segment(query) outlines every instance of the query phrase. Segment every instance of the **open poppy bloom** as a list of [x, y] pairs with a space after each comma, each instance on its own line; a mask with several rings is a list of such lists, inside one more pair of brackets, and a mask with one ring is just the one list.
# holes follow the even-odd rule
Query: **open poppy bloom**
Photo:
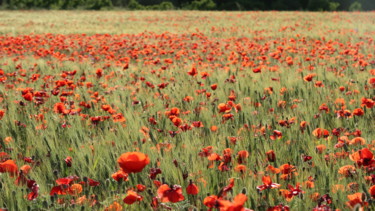
[[291, 195], [296, 196], [304, 193], [305, 192], [300, 189], [300, 187], [299, 182], [298, 184], [297, 182], [296, 187], [292, 187], [294, 186], [288, 184], [288, 187]]
[[356, 175], [356, 170], [354, 166], [350, 165], [344, 165], [346, 166], [342, 166], [339, 170], [338, 173], [346, 177], [353, 176], [355, 173]]
[[241, 193], [234, 197], [233, 201], [226, 200], [221, 197], [215, 196], [217, 195], [212, 195], [208, 196], [203, 200], [203, 204], [210, 209], [207, 210], [213, 210], [211, 209], [217, 208], [218, 210], [229, 211], [250, 211], [252, 210], [243, 207], [244, 204], [247, 200], [247, 196], [244, 194]]
[[[67, 176], [69, 177], [61, 178], [60, 178], [56, 180], [57, 186], [55, 186], [51, 189], [50, 194], [52, 196], [56, 194], [57, 195], [67, 195], [65, 194], [75, 195], [81, 192], [82, 192], [82, 186], [79, 184], [73, 184], [72, 186], [72, 182], [79, 179], [77, 176]], [[71, 190], [71, 186], [73, 187]]]
[[282, 137], [282, 132], [277, 130], [274, 130], [273, 133], [274, 134], [270, 136], [271, 141], [272, 140], [281, 139]]
[[367, 148], [364, 148], [354, 153], [349, 156], [351, 160], [355, 161], [360, 167], [362, 166], [365, 168], [375, 167], [375, 162], [373, 153]]
[[114, 202], [103, 211], [122, 211], [123, 209], [123, 207], [119, 204], [120, 203]]
[[360, 192], [356, 193], [355, 193], [351, 195], [349, 195], [346, 197], [350, 200], [346, 202], [346, 205], [353, 209], [355, 207], [359, 205], [362, 208], [366, 206], [368, 206], [368, 202], [367, 202], [363, 200], [364, 196], [363, 193], [358, 193]]
[[244, 194], [240, 193], [233, 198], [233, 201], [230, 201], [222, 199], [217, 200], [217, 206], [220, 210], [227, 211], [250, 211], [250, 209], [244, 208], [244, 205], [247, 200], [247, 196]]
[[312, 80], [316, 75], [317, 74], [314, 73], [306, 75], [303, 79], [304, 81], [308, 82], [312, 81]]
[[13, 176], [16, 175], [18, 171], [18, 167], [14, 161], [12, 160], [7, 160], [7, 161], [0, 163], [0, 173], [10, 173], [12, 177]]
[[137, 173], [142, 171], [144, 167], [150, 163], [150, 159], [149, 158], [146, 154], [139, 152], [128, 152], [123, 154], [118, 158], [117, 162], [124, 172], [129, 173]]
[[160, 186], [157, 191], [158, 197], [159, 199], [160, 197], [161, 202], [170, 202], [175, 203], [181, 201], [182, 201], [185, 199], [183, 195], [182, 194], [182, 190], [181, 186], [177, 185], [170, 186], [166, 184], [164, 184]]
[[312, 133], [312, 135], [318, 138], [319, 139], [323, 137], [326, 138], [329, 136], [329, 131], [325, 129], [320, 128], [316, 128]]
[[88, 185], [92, 187], [99, 186], [100, 184], [100, 182], [94, 180], [86, 177], [85, 176], [84, 181], [80, 182], [79, 183], [79, 184], [84, 185]]
[[257, 186], [257, 189], [260, 191], [262, 191], [266, 189], [272, 189], [279, 188], [280, 186], [280, 184], [274, 183], [272, 183], [272, 181], [270, 177], [271, 176], [263, 176], [262, 179], [263, 185]]
[[295, 166], [288, 164], [283, 164], [283, 165], [279, 167], [281, 174], [280, 178], [283, 179], [290, 179], [294, 176], [292, 175], [298, 175], [298, 172], [297, 174]]
[[124, 203], [128, 204], [129, 205], [130, 205], [136, 202], [136, 201], [140, 201], [144, 198], [142, 196], [138, 195], [138, 193], [132, 190], [128, 190], [127, 192], [127, 196], [123, 199]]
[[372, 198], [375, 198], [375, 185], [374, 185], [369, 188], [369, 192]]
[[288, 211], [290, 210], [289, 206], [281, 204], [274, 206], [267, 209], [267, 211]]
[[27, 182], [27, 186], [31, 192], [27, 195], [27, 199], [31, 201], [32, 200], [36, 199], [38, 197], [39, 193], [39, 185], [33, 180], [28, 180]]
[[240, 164], [245, 163], [247, 157], [248, 159], [249, 155], [249, 152], [245, 150], [242, 150], [238, 152], [237, 155], [237, 162]]
[[203, 201], [203, 203], [206, 207], [211, 208], [216, 208], [217, 204], [218, 197], [215, 195], [209, 195], [211, 196], [207, 196]]
[[70, 186], [68, 190], [69, 195], [76, 196], [80, 193], [81, 193], [83, 189], [82, 190], [82, 185], [80, 184], [74, 184]]
[[128, 181], [128, 174], [122, 170], [118, 170], [118, 171], [112, 174], [111, 177], [118, 182], [121, 181]]

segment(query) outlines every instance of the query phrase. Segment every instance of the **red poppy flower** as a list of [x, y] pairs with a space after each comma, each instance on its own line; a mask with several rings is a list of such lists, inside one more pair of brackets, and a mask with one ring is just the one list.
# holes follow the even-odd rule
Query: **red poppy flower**
[[146, 154], [139, 152], [128, 152], [123, 154], [118, 158], [117, 162], [124, 172], [129, 173], [137, 173], [142, 171], [144, 167], [150, 163], [150, 159], [149, 158]]
[[199, 193], [199, 189], [192, 181], [191, 179], [189, 183], [189, 184], [186, 189], [187, 194], [192, 195], [197, 195]]
[[203, 201], [203, 203], [206, 207], [211, 208], [216, 208], [217, 204], [218, 197], [215, 195], [210, 195], [212, 196], [207, 196]]
[[74, 184], [70, 186], [67, 191], [70, 194], [68, 195], [76, 196], [81, 193], [83, 189], [81, 184]]
[[33, 180], [28, 180], [27, 183], [28, 188], [32, 191], [27, 195], [27, 199], [29, 200], [33, 200], [37, 198], [39, 194], [39, 185]]
[[142, 196], [138, 195], [138, 193], [132, 190], [128, 190], [127, 192], [127, 196], [123, 199], [124, 203], [128, 204], [129, 205], [130, 205], [136, 202], [136, 201], [140, 201], [144, 198]]
[[370, 149], [365, 148], [354, 153], [349, 156], [351, 160], [355, 161], [358, 165], [358, 166], [362, 166], [366, 167], [375, 166], [375, 162], [373, 153], [369, 150]]
[[196, 76], [198, 73], [196, 67], [191, 67], [193, 68], [189, 71], [188, 72], [189, 75], [192, 76]]
[[118, 181], [118, 182], [122, 180], [123, 181], [128, 181], [128, 174], [122, 170], [121, 170], [117, 171], [118, 172], [112, 174], [111, 176], [114, 180]]
[[92, 187], [95, 187], [100, 185], [100, 182], [94, 180], [86, 177], [85, 176], [84, 181], [79, 182], [79, 184], [84, 185], [88, 185]]
[[353, 208], [359, 205], [362, 208], [366, 206], [368, 206], [368, 202], [367, 202], [363, 200], [364, 196], [363, 198], [363, 193], [358, 193], [360, 192], [356, 193], [355, 193], [351, 195], [349, 195], [346, 197], [350, 200], [346, 202], [346, 205], [350, 207], [351, 208]]
[[317, 75], [314, 73], [312, 74], [310, 74], [304, 77], [304, 81], [308, 82], [312, 81], [312, 79]]
[[10, 173], [12, 177], [13, 176], [16, 175], [18, 171], [18, 167], [14, 161], [12, 160], [7, 160], [7, 161], [0, 163], [0, 173]]
[[326, 138], [329, 136], [329, 131], [325, 129], [320, 128], [316, 128], [312, 133], [312, 135], [318, 138], [318, 139], [323, 137]]
[[369, 188], [369, 192], [372, 198], [375, 198], [375, 185], [374, 185]]
[[136, 187], [138, 192], [144, 192], [142, 191], [146, 190], [146, 186], [141, 184], [137, 184]]
[[2, 119], [5, 114], [5, 111], [4, 110], [0, 110], [0, 121]]
[[352, 113], [353, 113], [354, 116], [363, 116], [364, 115], [364, 111], [360, 108], [356, 108], [358, 109], [354, 109]]
[[169, 186], [166, 184], [164, 184], [160, 186], [157, 191], [158, 197], [160, 198], [161, 202], [170, 202], [175, 203], [181, 201], [182, 201], [185, 199], [183, 195], [182, 196], [182, 191], [181, 186], [177, 185]]
[[262, 179], [263, 185], [257, 186], [257, 189], [260, 191], [262, 191], [266, 189], [270, 189], [279, 188], [280, 186], [280, 184], [274, 183], [273, 184], [270, 176], [263, 176]]

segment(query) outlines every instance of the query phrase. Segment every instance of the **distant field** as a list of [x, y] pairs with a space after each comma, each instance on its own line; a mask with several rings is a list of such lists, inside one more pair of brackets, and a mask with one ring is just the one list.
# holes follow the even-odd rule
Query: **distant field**
[[[373, 12], [361, 13], [354, 13], [344, 12], [332, 13], [326, 12], [322, 13], [312, 12], [210, 12], [176, 11], [165, 12], [153, 11], [102, 11], [98, 12], [92, 11], [40, 11], [0, 11], [0, 34], [7, 34], [54, 33], [67, 34], [75, 33], [80, 34], [85, 33], [90, 34], [103, 33], [116, 34], [138, 34], [146, 31], [158, 33], [168, 32], [175, 33], [194, 33], [198, 30], [207, 36], [226, 37], [240, 37], [269, 36], [278, 37], [293, 36], [297, 34], [308, 36], [319, 37], [323, 36], [343, 39], [349, 36], [354, 36], [354, 38], [360, 35], [369, 36], [374, 36], [375, 25]], [[292, 27], [288, 29], [281, 31], [284, 27]]]
[[375, 13], [249, 12], [203, 12], [181, 11], [159, 12], [137, 11], [0, 11], [0, 208], [11, 210], [224, 210], [232, 211], [253, 210], [347, 210], [363, 207], [374, 209], [375, 185], [375, 162], [373, 154], [375, 147]]

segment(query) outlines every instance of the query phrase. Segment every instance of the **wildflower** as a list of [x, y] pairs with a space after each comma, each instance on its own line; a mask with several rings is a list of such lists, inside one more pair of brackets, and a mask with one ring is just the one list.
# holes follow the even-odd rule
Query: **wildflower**
[[137, 173], [142, 171], [144, 167], [150, 163], [150, 160], [148, 156], [147, 155], [140, 152], [128, 152], [123, 154], [118, 158], [117, 162], [124, 172], [129, 173]]
[[182, 191], [181, 186], [177, 185], [169, 186], [166, 184], [164, 184], [160, 186], [157, 191], [158, 196], [161, 200], [161, 202], [170, 202], [175, 203], [181, 201], [182, 201], [185, 199], [183, 195], [182, 196]]

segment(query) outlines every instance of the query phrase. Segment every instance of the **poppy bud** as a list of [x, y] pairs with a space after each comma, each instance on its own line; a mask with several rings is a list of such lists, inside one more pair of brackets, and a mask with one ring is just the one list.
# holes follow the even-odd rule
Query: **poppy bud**
[[192, 180], [190, 180], [190, 184], [187, 186], [186, 190], [187, 194], [192, 195], [197, 195], [199, 192], [199, 188], [194, 184], [193, 184]]
[[275, 153], [273, 150], [270, 150], [266, 152], [267, 160], [270, 162], [275, 162], [276, 158]]
[[43, 206], [44, 208], [48, 208], [48, 203], [45, 199], [43, 202]]
[[247, 192], [246, 188], [243, 188], [242, 190], [242, 194], [245, 194], [245, 196]]
[[177, 167], [178, 169], [178, 162], [175, 158], [173, 161], [173, 162], [176, 168]]
[[184, 172], [183, 175], [182, 175], [184, 180], [186, 180], [188, 176], [188, 172]]
[[68, 156], [65, 160], [64, 158], [65, 164], [66, 162], [67, 167], [71, 167], [72, 165], [72, 157]]

